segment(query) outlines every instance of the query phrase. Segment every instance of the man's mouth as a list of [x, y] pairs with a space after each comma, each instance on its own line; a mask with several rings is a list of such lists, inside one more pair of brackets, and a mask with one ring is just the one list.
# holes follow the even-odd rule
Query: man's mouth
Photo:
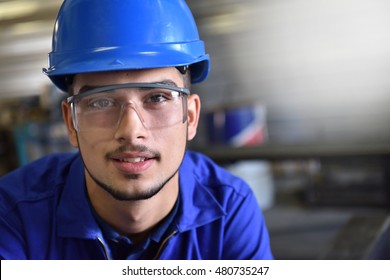
[[122, 173], [129, 174], [139, 174], [144, 172], [150, 168], [160, 157], [159, 153], [151, 150], [144, 146], [139, 146], [132, 149], [126, 147], [122, 147], [114, 151], [107, 154], [106, 158], [113, 163], [116, 168]]
[[134, 163], [145, 162], [143, 161], [148, 160], [148, 158], [142, 157], [137, 157], [133, 158], [125, 158], [115, 159], [121, 162]]
[[146, 171], [154, 164], [155, 160], [154, 159], [156, 158], [148, 157], [142, 157], [138, 156], [140, 157], [113, 157], [111, 158], [112, 162], [117, 169], [122, 173], [127, 174], [140, 174]]

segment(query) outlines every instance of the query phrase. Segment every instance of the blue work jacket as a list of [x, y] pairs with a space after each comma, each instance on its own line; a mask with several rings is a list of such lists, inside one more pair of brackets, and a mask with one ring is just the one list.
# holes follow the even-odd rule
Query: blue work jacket
[[[84, 166], [79, 153], [50, 155], [3, 176], [0, 180], [0, 259], [110, 259], [108, 247], [90, 205], [85, 186]], [[250, 188], [245, 182], [229, 173], [201, 154], [187, 151], [179, 171], [180, 189], [180, 205], [174, 221], [175, 229], [161, 244], [155, 258], [160, 259], [272, 259], [268, 234], [262, 213]]]

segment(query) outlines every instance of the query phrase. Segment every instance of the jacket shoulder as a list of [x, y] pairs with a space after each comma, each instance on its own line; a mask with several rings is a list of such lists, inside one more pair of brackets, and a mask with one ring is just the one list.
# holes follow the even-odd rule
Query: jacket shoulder
[[46, 156], [21, 167], [5, 175], [0, 178], [0, 204], [3, 210], [13, 208], [17, 203], [25, 201], [33, 201], [43, 199], [46, 197], [51, 196], [59, 185], [63, 184], [72, 162], [78, 157], [78, 153], [63, 153]]
[[186, 172], [191, 172], [196, 178], [198, 182], [204, 186], [212, 191], [221, 190], [221, 191], [225, 190], [226, 191], [229, 189], [239, 195], [245, 196], [253, 192], [252, 191], [248, 184], [241, 178], [236, 176], [221, 166], [205, 155], [200, 153], [191, 151], [187, 151], [183, 165]]

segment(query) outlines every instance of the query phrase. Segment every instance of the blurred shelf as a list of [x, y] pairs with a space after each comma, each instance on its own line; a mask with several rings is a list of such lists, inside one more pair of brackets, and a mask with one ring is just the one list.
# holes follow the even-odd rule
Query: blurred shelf
[[314, 158], [356, 156], [386, 156], [390, 155], [390, 143], [385, 143], [381, 144], [328, 144], [288, 145], [270, 144], [253, 147], [242, 147], [220, 146], [196, 147], [192, 147], [193, 150], [201, 152], [207, 155], [217, 161], [233, 161], [239, 159], [263, 159], [270, 160], [289, 159], [310, 158]]
[[275, 178], [280, 178], [294, 182], [294, 178], [300, 178], [299, 188], [304, 190], [305, 204], [320, 206], [363, 206], [378, 207], [390, 209], [390, 144], [341, 144], [293, 145], [265, 145], [254, 147], [245, 147], [235, 148], [227, 146], [214, 146], [193, 149], [207, 155], [215, 161], [222, 165], [244, 160], [267, 160], [273, 162], [273, 174]]

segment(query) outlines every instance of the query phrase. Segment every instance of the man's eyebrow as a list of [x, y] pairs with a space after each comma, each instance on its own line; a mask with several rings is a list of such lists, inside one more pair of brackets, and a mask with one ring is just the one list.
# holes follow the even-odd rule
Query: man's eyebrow
[[177, 84], [172, 80], [169, 79], [161, 81], [157, 82], [155, 82], [153, 83], [159, 84], [168, 85], [177, 87]]
[[96, 87], [92, 86], [86, 85], [82, 87], [81, 87], [78, 93], [79, 94], [95, 88], [97, 87], [95, 86]]

